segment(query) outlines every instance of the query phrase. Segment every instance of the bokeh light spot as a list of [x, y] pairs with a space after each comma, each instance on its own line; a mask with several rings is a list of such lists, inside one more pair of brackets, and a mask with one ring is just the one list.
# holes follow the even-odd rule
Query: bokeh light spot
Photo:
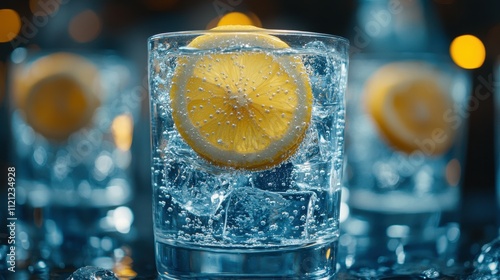
[[91, 41], [97, 38], [101, 31], [101, 21], [98, 16], [94, 11], [90, 10], [85, 10], [77, 15], [70, 21], [69, 28], [69, 33], [72, 38], [77, 42], [83, 43]]
[[454, 62], [460, 67], [466, 69], [475, 69], [480, 67], [484, 62], [486, 55], [485, 47], [481, 40], [476, 37], [472, 35], [462, 35], [455, 38], [452, 42], [450, 46], [450, 54]]
[[123, 114], [116, 117], [113, 121], [111, 127], [112, 132], [115, 144], [120, 150], [125, 151], [129, 150], [131, 146], [132, 142], [133, 134], [133, 120], [131, 116], [127, 114]]
[[20, 30], [21, 26], [21, 20], [19, 14], [15, 11], [11, 9], [0, 9], [0, 17], [1, 21], [0, 28], [0, 43], [8, 42], [15, 38], [18, 34]]

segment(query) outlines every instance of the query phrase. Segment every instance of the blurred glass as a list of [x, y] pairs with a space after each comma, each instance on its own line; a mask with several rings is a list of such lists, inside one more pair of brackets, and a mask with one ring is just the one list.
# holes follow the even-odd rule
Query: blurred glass
[[141, 97], [136, 85], [136, 76], [130, 63], [114, 53], [29, 52], [25, 49], [19, 48], [12, 52], [10, 70], [11, 121], [13, 149], [11, 155], [17, 171], [16, 201], [20, 220], [18, 238], [18, 264], [31, 265], [33, 269], [44, 267], [60, 267], [89, 265], [96, 264], [104, 268], [112, 266], [114, 256], [125, 241], [134, 239], [136, 234], [133, 226], [134, 214], [128, 205], [133, 196], [134, 188], [131, 171], [132, 154], [131, 149], [134, 127], [139, 115]]
[[458, 68], [447, 57], [409, 53], [388, 55], [358, 55], [351, 60], [347, 98], [346, 141], [346, 189], [343, 195], [348, 207], [342, 227], [349, 241], [343, 249], [346, 256], [346, 266], [351, 266], [362, 260], [372, 264], [387, 262], [400, 264], [423, 259], [443, 259], [450, 262], [454, 260], [460, 234], [457, 215], [460, 202], [460, 188], [463, 178], [464, 160], [466, 144], [466, 118], [470, 112], [468, 105], [470, 82], [468, 75]]

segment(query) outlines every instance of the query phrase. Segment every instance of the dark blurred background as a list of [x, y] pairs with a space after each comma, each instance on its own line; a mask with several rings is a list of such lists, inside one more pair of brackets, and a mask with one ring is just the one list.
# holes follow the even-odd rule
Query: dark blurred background
[[[18, 36], [11, 41], [0, 43], [0, 159], [2, 175], [11, 164], [10, 154], [9, 95], [7, 88], [9, 72], [9, 57], [14, 48], [21, 47], [36, 50], [72, 49], [77, 50], [114, 50], [134, 63], [140, 76], [138, 80], [145, 82], [147, 62], [147, 38], [151, 35], [164, 32], [199, 29], [205, 29], [215, 20], [227, 12], [237, 11], [251, 13], [257, 16], [265, 28], [305, 30], [340, 35], [353, 39], [358, 27], [363, 27], [357, 16], [360, 6], [369, 2], [396, 4], [400, 0], [339, 0], [335, 1], [317, 0], [310, 1], [300, 0], [150, 0], [91, 0], [85, 1], [69, 0], [0, 0], [0, 9], [11, 9], [17, 13], [22, 23]], [[486, 90], [488, 98], [480, 98], [476, 110], [471, 110], [468, 120], [469, 125], [467, 159], [463, 192], [462, 226], [467, 228], [469, 237], [480, 242], [488, 239], [497, 233], [495, 224], [499, 212], [495, 206], [494, 131], [494, 87], [496, 83], [493, 75], [497, 59], [500, 53], [500, 0], [423, 0], [424, 7], [423, 20], [432, 20], [426, 28], [433, 37], [426, 42], [430, 50], [437, 46], [446, 54], [453, 39], [464, 34], [472, 34], [482, 41], [486, 49], [486, 58], [481, 67], [469, 71], [473, 83], [471, 95], [484, 94]], [[137, 188], [142, 190], [135, 203], [138, 209], [146, 214], [150, 211], [148, 192], [150, 188], [149, 173], [149, 113], [147, 98], [143, 98], [141, 124], [136, 126], [133, 148]], [[0, 33], [9, 30], [9, 22], [0, 15]], [[147, 226], [147, 219], [135, 219]], [[355, 51], [366, 51], [359, 48]], [[407, 35], [411, 35], [410, 28]]]

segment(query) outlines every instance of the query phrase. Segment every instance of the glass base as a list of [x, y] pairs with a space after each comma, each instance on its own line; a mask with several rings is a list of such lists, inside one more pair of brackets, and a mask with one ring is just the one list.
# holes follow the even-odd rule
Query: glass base
[[317, 243], [300, 246], [260, 249], [246, 249], [212, 248], [188, 247], [156, 242], [157, 266], [158, 273], [162, 279], [283, 279], [331, 279], [336, 273], [337, 240], [324, 243]]

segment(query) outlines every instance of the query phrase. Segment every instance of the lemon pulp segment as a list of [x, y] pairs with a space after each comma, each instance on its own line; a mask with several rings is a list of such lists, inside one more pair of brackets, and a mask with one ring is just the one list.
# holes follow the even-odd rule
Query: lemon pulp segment
[[[242, 169], [265, 169], [278, 164], [289, 158], [296, 151], [304, 136], [311, 118], [312, 94], [305, 68], [300, 59], [287, 56], [277, 57], [265, 51], [243, 50], [228, 52], [209, 52], [180, 59], [174, 77], [170, 94], [174, 123], [186, 142], [202, 157], [217, 165]], [[231, 45], [270, 48], [274, 49], [288, 47], [286, 43], [273, 36], [255, 33], [226, 33], [222, 34], [212, 33], [198, 37], [191, 42], [189, 47], [207, 49]], [[241, 30], [254, 30], [258, 28], [247, 26]], [[222, 26], [215, 29], [230, 29], [235, 27]]]
[[442, 85], [443, 81], [438, 80], [444, 77], [436, 70], [422, 62], [399, 62], [389, 64], [382, 67], [370, 77], [365, 86], [367, 111], [371, 115], [383, 138], [393, 147], [403, 152], [410, 153], [420, 150], [429, 155], [437, 155], [446, 152], [452, 144], [455, 134], [454, 130], [444, 117], [446, 111], [452, 109], [453, 103]]

